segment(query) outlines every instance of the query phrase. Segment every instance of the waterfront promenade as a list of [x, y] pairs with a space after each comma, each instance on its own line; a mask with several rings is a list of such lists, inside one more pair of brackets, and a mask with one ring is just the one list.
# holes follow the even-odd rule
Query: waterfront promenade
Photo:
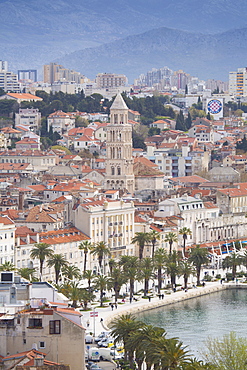
[[101, 332], [107, 330], [110, 322], [119, 315], [132, 313], [134, 314], [160, 307], [173, 304], [178, 302], [208, 294], [229, 288], [238, 287], [243, 287], [247, 288], [247, 284], [242, 284], [233, 282], [220, 284], [220, 280], [216, 282], [207, 282], [204, 287], [197, 287], [189, 289], [187, 292], [181, 290], [174, 292], [169, 292], [169, 294], [164, 294], [164, 299], [155, 296], [150, 299], [138, 297], [136, 296], [137, 301], [133, 300], [131, 304], [128, 299], [123, 304], [120, 299], [116, 307], [112, 308], [111, 303], [106, 307], [101, 308], [96, 305], [94, 309], [98, 316], [96, 317], [91, 317], [91, 312], [93, 311], [82, 312], [83, 315], [82, 322], [87, 332], [91, 332], [97, 336]]

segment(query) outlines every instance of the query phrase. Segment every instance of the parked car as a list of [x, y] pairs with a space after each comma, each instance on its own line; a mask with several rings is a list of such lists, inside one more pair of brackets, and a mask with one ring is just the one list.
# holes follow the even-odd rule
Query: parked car
[[98, 346], [100, 347], [104, 347], [106, 348], [110, 345], [108, 344], [114, 343], [114, 339], [110, 337], [106, 338], [103, 338], [99, 343], [98, 341]]
[[101, 332], [103, 333], [99, 334], [97, 338], [95, 338], [95, 342], [97, 343], [101, 341], [109, 336], [110, 332]]
[[88, 344], [92, 344], [93, 342], [93, 336], [89, 334], [88, 333], [85, 337], [85, 343]]

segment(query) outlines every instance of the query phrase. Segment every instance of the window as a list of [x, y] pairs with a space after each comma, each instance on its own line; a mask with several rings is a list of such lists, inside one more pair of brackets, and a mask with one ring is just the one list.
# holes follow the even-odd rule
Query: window
[[29, 318], [29, 326], [27, 327], [32, 328], [42, 328], [42, 319], [36, 318]]
[[53, 321], [49, 321], [49, 334], [61, 334], [61, 321], [59, 320], [51, 320]]
[[39, 344], [39, 348], [45, 348], [45, 342], [44, 341], [40, 341]]

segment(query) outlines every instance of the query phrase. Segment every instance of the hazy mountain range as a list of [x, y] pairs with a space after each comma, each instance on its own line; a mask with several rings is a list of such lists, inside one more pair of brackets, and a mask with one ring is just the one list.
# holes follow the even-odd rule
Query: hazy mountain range
[[103, 1], [95, 0], [24, 0], [0, 0], [1, 9], [0, 40], [0, 59], [9, 61], [11, 69], [24, 68], [40, 68], [45, 63], [56, 60], [60, 61], [68, 68], [74, 68], [93, 78], [97, 72], [108, 72], [125, 73], [131, 79], [153, 67], [159, 68], [165, 65], [173, 69], [184, 68], [188, 73], [195, 74], [202, 78], [214, 77], [227, 79], [228, 70], [243, 66], [246, 59], [246, 28], [247, 2], [243, 0], [234, 3], [232, 0], [206, 0], [202, 2], [195, 0], [107, 0]]

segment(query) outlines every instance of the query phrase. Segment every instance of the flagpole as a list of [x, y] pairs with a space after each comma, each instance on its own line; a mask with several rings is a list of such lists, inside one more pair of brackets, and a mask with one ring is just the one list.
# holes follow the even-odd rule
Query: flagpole
[[95, 337], [95, 306], [94, 308], [94, 339]]

